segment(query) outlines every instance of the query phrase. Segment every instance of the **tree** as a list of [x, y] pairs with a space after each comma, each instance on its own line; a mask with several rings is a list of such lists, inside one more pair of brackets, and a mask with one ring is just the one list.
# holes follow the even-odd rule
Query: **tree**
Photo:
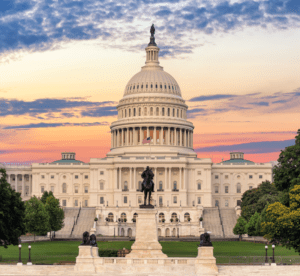
[[257, 225], [260, 219], [260, 215], [256, 212], [255, 213], [250, 219], [246, 226], [246, 230], [248, 235], [251, 236], [256, 236], [257, 234]]
[[0, 169], [0, 176], [1, 174], [0, 183], [0, 246], [4, 246], [5, 249], [10, 244], [17, 245], [19, 237], [23, 234], [25, 234], [25, 225], [24, 221], [25, 211], [25, 205], [21, 198], [20, 193], [14, 191], [6, 180], [7, 175], [5, 169]]
[[274, 203], [269, 205], [266, 211], [266, 215], [264, 221], [262, 224], [262, 230], [266, 238], [270, 239], [272, 243], [278, 244], [279, 243], [284, 245], [288, 248], [294, 248], [296, 252], [300, 252], [300, 187], [300, 180], [299, 185], [295, 185], [291, 190], [289, 196], [290, 199], [289, 204], [290, 207], [286, 207], [286, 206], [279, 202]]
[[50, 190], [48, 194], [48, 191], [45, 191], [42, 196], [41, 198], [41, 202], [42, 200], [43, 204], [46, 204], [46, 201], [49, 196], [53, 196], [52, 190], [51, 192]]
[[296, 184], [300, 182], [300, 129], [298, 129], [297, 134], [298, 134], [295, 138], [295, 145], [287, 147], [283, 150], [281, 150], [278, 161], [278, 165], [274, 166], [274, 180], [276, 187], [279, 191], [283, 191], [286, 195], [282, 197], [282, 203], [288, 207], [289, 201], [288, 196], [289, 192]]
[[268, 181], [264, 181], [256, 188], [249, 190], [248, 190], [243, 194], [242, 199], [241, 207], [242, 211], [241, 216], [247, 220], [245, 221], [249, 221], [251, 217], [255, 214], [255, 212], [261, 213], [265, 206], [271, 203], [272, 203], [276, 202], [280, 200], [280, 194], [276, 188], [274, 184], [273, 184]]
[[241, 242], [242, 235], [247, 233], [246, 230], [246, 226], [247, 222], [245, 220], [241, 215], [237, 220], [237, 222], [233, 230], [233, 232], [235, 235], [239, 235], [239, 238]]
[[51, 236], [51, 231], [57, 231], [61, 229], [63, 227], [64, 223], [63, 224], [64, 217], [64, 213], [63, 209], [61, 209], [59, 204], [59, 200], [57, 199], [52, 195], [48, 196], [46, 201], [45, 208], [49, 216], [49, 227], [48, 231], [50, 231], [50, 238]]
[[49, 228], [49, 215], [43, 203], [34, 196], [30, 200], [26, 202], [26, 209], [25, 218], [26, 228], [29, 232], [34, 234], [34, 242], [35, 240], [35, 235], [47, 233], [47, 232]]

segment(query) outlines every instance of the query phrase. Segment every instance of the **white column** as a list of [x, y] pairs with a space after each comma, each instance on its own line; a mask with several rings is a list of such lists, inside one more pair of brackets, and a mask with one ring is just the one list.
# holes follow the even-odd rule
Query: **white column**
[[183, 168], [183, 189], [186, 189], [186, 168]]
[[164, 189], [166, 192], [167, 188], [167, 167], [165, 167], [165, 180]]
[[180, 189], [183, 189], [182, 184], [182, 169], [180, 166], [179, 171], [180, 184], [179, 182], [180, 185]]
[[121, 190], [122, 190], [122, 167], [119, 167], [119, 185], [118, 189]]
[[9, 173], [8, 178], [8, 182], [11, 186], [11, 175]]
[[153, 135], [154, 145], [156, 145], [157, 138], [156, 135], [156, 127], [154, 127], [154, 131]]
[[160, 141], [160, 145], [163, 145], [163, 127], [161, 127], [160, 130], [160, 139], [159, 137]]
[[24, 174], [22, 174], [22, 196], [24, 197], [25, 196], [25, 192], [24, 179]]
[[18, 192], [18, 188], [17, 179], [18, 175], [16, 173], [15, 176], [15, 191]]
[[120, 135], [121, 133], [121, 140], [120, 145], [122, 148], [123, 144], [123, 140], [124, 142], [123, 137], [123, 129], [122, 127], [121, 131]]
[[171, 134], [170, 136], [171, 129], [169, 126], [168, 128], [167, 141], [167, 145], [171, 145], [170, 144]]
[[169, 184], [169, 189], [172, 189], [171, 176], [171, 172], [172, 168], [170, 166], [169, 171], [169, 182], [168, 180]]
[[137, 182], [136, 175], [136, 168], [132, 168], [134, 169], [134, 179], [133, 188], [135, 192], [137, 188], [136, 187], [136, 180]]
[[191, 146], [193, 149], [193, 130], [191, 133]]
[[140, 128], [140, 145], [142, 145], [143, 137], [143, 131], [141, 126]]
[[32, 175], [29, 175], [29, 195], [31, 198], [32, 194], [32, 181], [33, 183], [32, 179]]
[[113, 184], [114, 190], [117, 190], [118, 186], [118, 168], [114, 168], [114, 186]]
[[130, 166], [129, 170], [130, 168], [130, 185], [129, 186], [132, 191], [133, 186], [132, 181], [132, 169]]
[[158, 189], [157, 176], [157, 168], [155, 168], [155, 174], [154, 172], [155, 176], [155, 180], [156, 192]]
[[190, 149], [190, 130], [188, 130], [188, 146]]
[[127, 135], [126, 140], [126, 146], [129, 146], [130, 145], [129, 140], [129, 128], [126, 129], [126, 135], [127, 133], [126, 137]]
[[113, 146], [114, 143], [113, 136], [113, 131], [111, 131], [111, 148], [114, 148], [114, 144]]
[[174, 140], [175, 146], [177, 146], [177, 140], [178, 138], [177, 133], [177, 129], [175, 126], [174, 131], [175, 142]]

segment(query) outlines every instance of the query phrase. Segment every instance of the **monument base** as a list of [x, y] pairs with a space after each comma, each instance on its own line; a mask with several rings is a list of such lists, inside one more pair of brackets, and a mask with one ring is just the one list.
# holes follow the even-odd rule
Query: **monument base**
[[[76, 264], [74, 270], [77, 271], [82, 271], [95, 272], [94, 259], [93, 253], [94, 253], [95, 247], [98, 251], [98, 247], [86, 246], [79, 246], [79, 253], [77, 257], [76, 258]], [[98, 257], [100, 255], [98, 255], [94, 257]]]
[[198, 255], [196, 259], [195, 260], [195, 270], [197, 275], [218, 275], [218, 268], [216, 264], [216, 259], [213, 254], [213, 247], [211, 246], [200, 246], [202, 247], [198, 247]]
[[157, 211], [154, 209], [141, 209], [138, 211], [138, 215], [136, 223], [136, 238], [134, 244], [131, 246], [132, 252], [126, 255], [126, 258], [167, 258], [167, 255], [162, 252], [162, 247], [158, 241], [157, 227], [156, 218]]

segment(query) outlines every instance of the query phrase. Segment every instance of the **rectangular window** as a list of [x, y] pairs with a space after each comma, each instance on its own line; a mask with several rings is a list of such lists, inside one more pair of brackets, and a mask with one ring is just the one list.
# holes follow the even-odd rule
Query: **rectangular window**
[[138, 204], [141, 204], [142, 202], [142, 197], [138, 197]]
[[173, 203], [176, 204], [177, 202], [177, 196], [174, 196], [173, 199]]
[[159, 205], [162, 206], [163, 204], [163, 197], [160, 196], [159, 199]]
[[43, 175], [41, 175], [41, 178], [44, 179], [46, 177]]
[[215, 179], [218, 179], [219, 178], [218, 175], [215, 175]]
[[259, 175], [259, 178], [262, 179], [264, 177], [261, 175]]
[[62, 200], [62, 204], [65, 208], [66, 206], [66, 200]]
[[104, 190], [104, 183], [102, 182], [100, 182], [100, 190]]
[[51, 179], [54, 179], [54, 175], [51, 175]]
[[104, 197], [100, 197], [100, 204], [104, 204]]
[[225, 175], [225, 179], [228, 179], [228, 175]]
[[44, 193], [44, 186], [41, 186], [41, 193]]
[[88, 200], [85, 200], [85, 207], [89, 206], [88, 205]]
[[228, 200], [225, 200], [225, 207], [229, 207], [229, 205]]
[[75, 200], [75, 204], [74, 204], [77, 208], [78, 204], [78, 200]]
[[78, 175], [75, 175], [75, 179], [78, 179]]
[[198, 190], [201, 190], [201, 183], [198, 183]]
[[249, 189], [252, 189], [254, 187], [250, 186], [249, 185]]
[[54, 186], [51, 186], [51, 192], [54, 193]]
[[218, 193], [218, 189], [219, 190], [217, 185], [216, 187], [215, 185], [215, 193]]
[[198, 171], [198, 175], [201, 175], [201, 171]]
[[88, 193], [88, 188], [89, 187], [85, 186], [85, 193]]
[[104, 175], [104, 171], [100, 171], [100, 175]]
[[229, 188], [227, 187], [229, 186], [225, 186], [225, 193], [228, 193]]
[[78, 186], [75, 186], [75, 193], [78, 193]]
[[85, 179], [88, 179], [88, 175], [85, 175]]
[[252, 179], [254, 177], [251, 175], [249, 175], [249, 179]]
[[197, 200], [198, 204], [201, 204], [201, 197], [198, 197]]
[[127, 196], [124, 196], [124, 204], [127, 204]]

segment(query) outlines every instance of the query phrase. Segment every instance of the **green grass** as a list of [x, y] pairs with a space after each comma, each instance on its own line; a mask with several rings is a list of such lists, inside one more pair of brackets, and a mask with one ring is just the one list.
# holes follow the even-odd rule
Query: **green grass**
[[[78, 254], [78, 247], [81, 242], [79, 241], [56, 241], [52, 242], [41, 242], [31, 243], [31, 258], [33, 263], [46, 264], [50, 264], [64, 262], [75, 262], [75, 259]], [[262, 260], [265, 254], [264, 244], [258, 244], [246, 242], [213, 242], [214, 251], [214, 255], [217, 259], [217, 263], [248, 262], [253, 259], [251, 257], [247, 257], [247, 261], [233, 258], [235, 256], [260, 256]], [[164, 253], [168, 255], [168, 257], [197, 257], [197, 249], [199, 242], [183, 242], [169, 241], [167, 242], [161, 242]], [[0, 247], [0, 256], [2, 255], [2, 262], [8, 263], [13, 262], [14, 263], [18, 261], [19, 252], [17, 246], [9, 246], [8, 249], [4, 249], [4, 247]], [[125, 248], [130, 249], [133, 242], [125, 241], [117, 241], [113, 242], [98, 242], [99, 249], [121, 249]], [[290, 250], [284, 247], [277, 246], [275, 250], [275, 256], [281, 256], [286, 259], [291, 259], [296, 257], [300, 258], [298, 253], [297, 253], [292, 249]], [[28, 259], [28, 244], [24, 243], [22, 246], [22, 259], [23, 263], [26, 263]], [[268, 256], [272, 256], [272, 250], [269, 244]]]

